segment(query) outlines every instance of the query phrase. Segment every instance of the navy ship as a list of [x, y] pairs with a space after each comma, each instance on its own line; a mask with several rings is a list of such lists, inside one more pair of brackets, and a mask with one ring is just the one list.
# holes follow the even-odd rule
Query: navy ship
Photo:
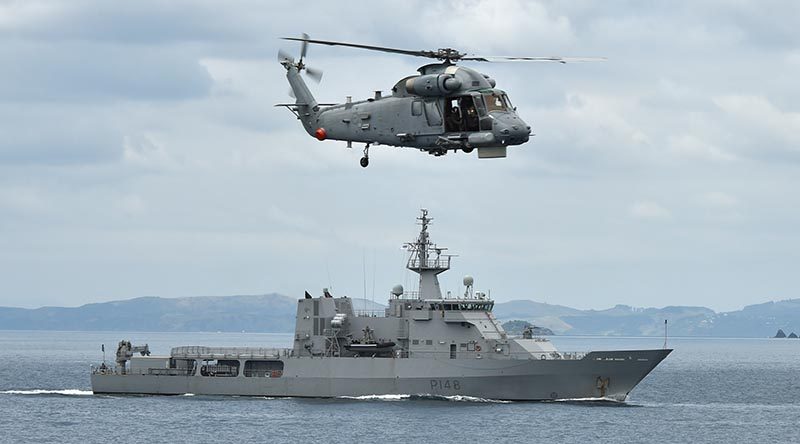
[[408, 292], [398, 284], [390, 292], [387, 309], [379, 315], [355, 311], [351, 297], [333, 297], [326, 289], [318, 298], [307, 293], [297, 303], [296, 324], [292, 348], [215, 347], [185, 346], [173, 348], [168, 356], [151, 356], [148, 346], [136, 346], [127, 341], [119, 342], [114, 365], [91, 367], [92, 392], [100, 394], [188, 394], [288, 397], [352, 397], [372, 395], [402, 395], [459, 396], [503, 400], [598, 399], [624, 401], [630, 393], [672, 350], [666, 349], [565, 352], [557, 350], [547, 338], [534, 336], [529, 329], [520, 337], [510, 337], [492, 313], [494, 302], [484, 293], [473, 290], [473, 278], [464, 277], [464, 295], [442, 295], [437, 275], [449, 270], [453, 256], [432, 242], [428, 231], [432, 221], [424, 208], [417, 220], [421, 228], [416, 240], [405, 245], [409, 255], [407, 268], [419, 275], [417, 290]]

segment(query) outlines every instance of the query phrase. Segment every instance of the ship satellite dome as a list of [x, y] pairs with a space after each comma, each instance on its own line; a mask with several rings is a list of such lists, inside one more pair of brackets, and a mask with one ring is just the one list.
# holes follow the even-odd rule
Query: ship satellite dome
[[463, 277], [463, 284], [466, 286], [472, 286], [474, 282], [473, 276], [467, 275]]
[[397, 285], [395, 285], [392, 289], [392, 294], [396, 296], [399, 296], [403, 294], [404, 290], [403, 286], [399, 284]]

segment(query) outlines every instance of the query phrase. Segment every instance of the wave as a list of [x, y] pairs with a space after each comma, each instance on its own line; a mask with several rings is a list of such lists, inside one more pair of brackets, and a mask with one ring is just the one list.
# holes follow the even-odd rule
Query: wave
[[606, 406], [634, 407], [635, 405], [620, 399], [608, 397], [588, 397], [584, 398], [571, 398], [555, 399], [546, 402], [587, 405]]
[[340, 399], [361, 400], [374, 401], [399, 401], [411, 399], [411, 395], [395, 394], [387, 394], [383, 395], [373, 395], [351, 396], [345, 396], [337, 397]]
[[396, 401], [419, 400], [433, 400], [455, 402], [482, 403], [510, 403], [510, 401], [491, 399], [462, 395], [447, 396], [426, 394], [417, 394], [413, 395], [407, 394], [385, 394], [383, 395], [342, 396], [337, 399], [342, 399], [366, 401]]
[[50, 395], [73, 396], [87, 396], [95, 394], [91, 391], [76, 389], [63, 389], [59, 390], [43, 389], [31, 389], [29, 390], [10, 390], [0, 391], [0, 394], [21, 395]]

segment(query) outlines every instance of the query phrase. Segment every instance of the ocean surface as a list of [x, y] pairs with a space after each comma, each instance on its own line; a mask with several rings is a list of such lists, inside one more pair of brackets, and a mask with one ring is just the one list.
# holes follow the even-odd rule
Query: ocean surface
[[[103, 360], [100, 344], [105, 344], [109, 362], [119, 340], [126, 337], [136, 344], [148, 343], [154, 354], [168, 354], [171, 347], [181, 345], [239, 346], [290, 346], [289, 334], [220, 333], [60, 332], [0, 331], [0, 442], [72, 443], [182, 442], [201, 443], [296, 442], [308, 443], [389, 442], [510, 442], [620, 442], [715, 442], [779, 443], [800, 442], [800, 339], [738, 339], [670, 338], [668, 346], [676, 350], [634, 390], [626, 403], [596, 402], [501, 402], [479, 399], [437, 399], [397, 396], [350, 399], [281, 399], [203, 396], [96, 396], [91, 393], [88, 367]], [[564, 352], [627, 348], [661, 348], [664, 340], [660, 338], [553, 337], [556, 346]]]

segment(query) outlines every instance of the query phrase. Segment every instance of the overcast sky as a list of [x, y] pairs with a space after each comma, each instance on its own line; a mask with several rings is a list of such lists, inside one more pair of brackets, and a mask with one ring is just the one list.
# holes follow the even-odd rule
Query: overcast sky
[[[335, 294], [384, 299], [394, 283], [415, 286], [400, 245], [416, 237], [415, 219], [421, 206], [431, 210], [433, 240], [457, 254], [451, 271], [441, 276], [443, 288], [462, 293], [461, 276], [473, 274], [476, 286], [498, 300], [529, 299], [578, 307], [702, 305], [729, 311], [751, 303], [800, 297], [800, 35], [797, 31], [800, 3], [792, 1], [576, 2], [516, 1], [297, 2], [281, 6], [261, 1], [0, 1], [0, 306], [74, 305], [150, 295], [168, 297], [279, 292], [293, 297], [331, 285]], [[360, 148], [309, 137], [289, 111], [271, 106], [288, 100], [285, 72], [275, 58], [279, 47], [296, 54], [299, 45], [277, 39], [302, 33], [321, 38], [413, 49], [449, 47], [484, 55], [607, 56], [608, 63], [544, 64], [468, 64], [496, 79], [537, 135], [528, 144], [510, 149], [508, 158], [484, 160], [462, 153], [436, 158], [411, 149], [374, 147], [369, 168], [359, 167]], [[309, 48], [308, 64], [325, 71], [322, 84], [310, 86], [321, 103], [365, 98], [414, 72], [424, 59], [322, 46]]]

